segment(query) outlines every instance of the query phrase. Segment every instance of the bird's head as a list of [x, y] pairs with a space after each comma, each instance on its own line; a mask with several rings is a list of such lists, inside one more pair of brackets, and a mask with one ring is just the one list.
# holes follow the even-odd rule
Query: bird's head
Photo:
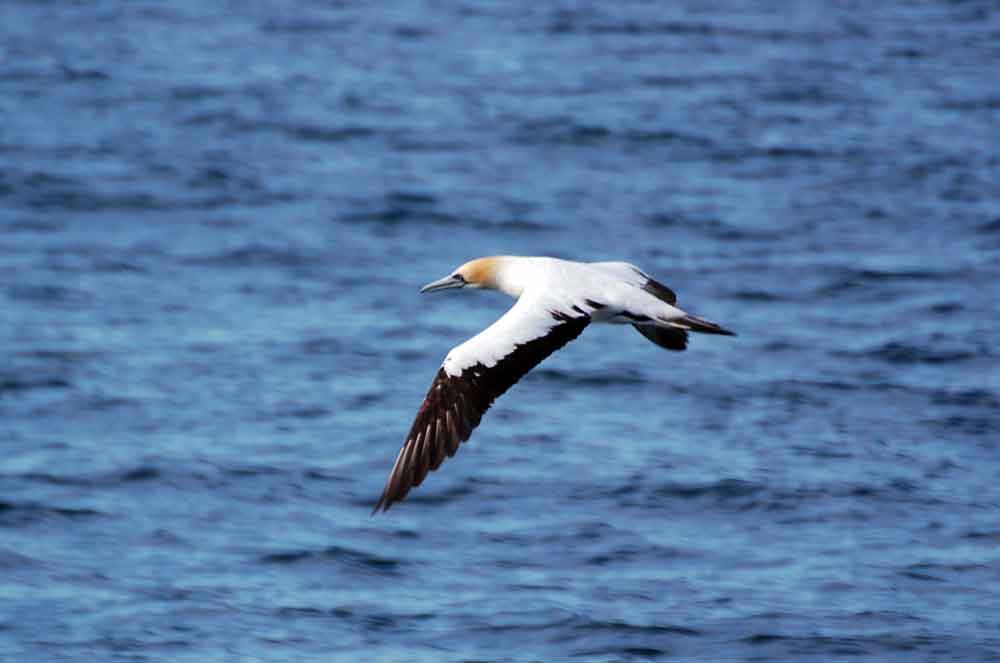
[[497, 274], [502, 261], [502, 257], [486, 257], [476, 259], [463, 264], [446, 277], [427, 284], [420, 289], [422, 293], [453, 288], [461, 288], [465, 287], [494, 289], [498, 288], [497, 279]]

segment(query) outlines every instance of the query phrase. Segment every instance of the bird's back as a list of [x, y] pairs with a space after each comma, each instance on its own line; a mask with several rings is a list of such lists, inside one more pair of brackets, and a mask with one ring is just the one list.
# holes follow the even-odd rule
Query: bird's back
[[533, 258], [529, 264], [534, 276], [530, 288], [536, 293], [543, 290], [551, 304], [568, 310], [574, 306], [587, 311], [595, 322], [630, 322], [629, 317], [621, 318], [621, 312], [627, 312], [639, 318], [672, 317], [683, 313], [646, 288], [651, 279], [635, 266], [625, 262], [577, 262], [552, 258]]

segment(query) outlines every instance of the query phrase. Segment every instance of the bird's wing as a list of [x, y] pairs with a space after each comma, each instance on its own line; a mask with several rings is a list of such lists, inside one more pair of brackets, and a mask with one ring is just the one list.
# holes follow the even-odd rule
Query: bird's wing
[[616, 276], [624, 281], [633, 283], [655, 297], [671, 305], [675, 305], [677, 300], [676, 294], [667, 286], [655, 280], [636, 266], [625, 262], [596, 262], [588, 264], [606, 273]]
[[566, 306], [526, 292], [509, 311], [484, 331], [452, 350], [437, 373], [398, 455], [374, 511], [388, 510], [392, 504], [404, 498], [411, 488], [419, 485], [430, 471], [437, 469], [446, 457], [453, 456], [462, 441], [467, 440], [493, 402], [540, 362], [578, 336], [590, 322], [589, 312], [578, 306]]

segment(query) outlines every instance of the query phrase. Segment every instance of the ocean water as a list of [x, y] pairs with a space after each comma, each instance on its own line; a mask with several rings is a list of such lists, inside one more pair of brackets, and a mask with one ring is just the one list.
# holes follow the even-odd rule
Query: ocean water
[[[450, 3], [6, 1], [0, 7], [0, 659], [12, 661], [958, 661], [1000, 661], [1000, 10], [994, 2]], [[628, 260], [677, 290], [683, 307], [738, 331], [738, 338], [696, 336], [685, 353], [665, 353], [626, 327], [592, 327], [503, 396], [462, 450], [388, 515], [369, 515], [412, 417], [445, 353], [500, 315], [510, 302], [490, 292], [419, 296], [418, 288], [472, 257], [494, 254], [554, 255], [579, 260]]]

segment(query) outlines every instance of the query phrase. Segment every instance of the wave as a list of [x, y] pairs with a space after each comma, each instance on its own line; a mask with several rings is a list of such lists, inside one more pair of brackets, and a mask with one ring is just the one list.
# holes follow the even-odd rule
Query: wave
[[71, 388], [73, 385], [69, 380], [61, 377], [25, 377], [9, 374], [6, 375], [0, 374], [0, 394], [6, 393], [36, 390], [58, 389], [58, 390]]
[[589, 146], [618, 144], [624, 146], [663, 145], [667, 144], [708, 150], [716, 147], [716, 143], [710, 137], [669, 128], [629, 128], [625, 129], [611, 128], [597, 124], [586, 124], [569, 117], [552, 117], [543, 119], [526, 120], [519, 123], [516, 127], [512, 137], [514, 141], [523, 144], [565, 144]]
[[539, 381], [592, 387], [641, 385], [649, 382], [638, 370], [622, 370], [595, 372], [581, 371], [565, 371], [558, 369], [541, 367], [534, 370], [527, 375], [526, 381], [540, 380]]
[[375, 554], [349, 547], [333, 545], [322, 549], [296, 549], [265, 554], [258, 557], [258, 562], [264, 564], [293, 565], [306, 563], [313, 564], [320, 564], [333, 563], [362, 568], [381, 574], [396, 575], [403, 564], [400, 560]]
[[317, 254], [301, 250], [257, 244], [250, 244], [224, 252], [206, 255], [187, 257], [182, 260], [184, 264], [218, 267], [289, 267], [314, 266], [324, 264], [324, 259]]
[[865, 357], [876, 359], [891, 364], [905, 365], [912, 364], [925, 364], [936, 365], [968, 362], [983, 357], [984, 351], [976, 351], [961, 349], [951, 349], [934, 347], [930, 345], [918, 345], [910, 343], [897, 341], [890, 341], [872, 349], [861, 351], [838, 351], [833, 354], [852, 358]]
[[0, 527], [9, 527], [22, 526], [46, 520], [59, 519], [77, 520], [98, 517], [105, 515], [102, 511], [88, 508], [67, 507], [32, 501], [23, 502], [0, 500]]

